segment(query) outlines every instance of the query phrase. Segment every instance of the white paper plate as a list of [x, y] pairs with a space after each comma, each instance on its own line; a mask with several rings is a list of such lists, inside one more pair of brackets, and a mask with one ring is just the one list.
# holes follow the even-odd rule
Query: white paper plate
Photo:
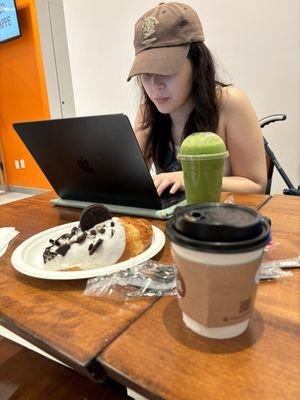
[[16, 248], [12, 255], [11, 261], [14, 268], [23, 274], [38, 278], [57, 280], [68, 280], [88, 278], [115, 272], [131, 267], [148, 260], [160, 251], [163, 247], [165, 243], [165, 235], [161, 230], [154, 226], [152, 226], [153, 230], [153, 238], [151, 246], [145, 251], [137, 256], [119, 263], [109, 266], [79, 271], [53, 271], [44, 269], [43, 256], [44, 249], [48, 246], [50, 238], [58, 237], [61, 235], [70, 231], [73, 226], [78, 226], [79, 222], [73, 222], [67, 224], [61, 225], [41, 232], [29, 238]]

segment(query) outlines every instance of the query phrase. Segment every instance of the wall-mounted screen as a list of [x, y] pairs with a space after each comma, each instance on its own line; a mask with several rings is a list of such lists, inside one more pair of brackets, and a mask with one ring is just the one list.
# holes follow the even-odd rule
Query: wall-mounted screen
[[0, 43], [9, 40], [19, 37], [21, 35], [18, 18], [15, 2], [15, 0], [0, 0]]

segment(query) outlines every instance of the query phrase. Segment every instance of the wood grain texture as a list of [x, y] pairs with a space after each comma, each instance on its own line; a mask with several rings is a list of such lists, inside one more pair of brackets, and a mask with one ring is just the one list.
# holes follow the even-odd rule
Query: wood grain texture
[[[0, 206], [0, 226], [14, 226], [20, 233], [10, 245], [5, 255], [1, 258], [0, 273], [0, 323], [50, 354], [66, 363], [81, 373], [90, 376], [95, 373], [102, 375], [103, 371], [101, 364], [93, 362], [97, 355], [113, 340], [156, 301], [156, 299], [144, 299], [121, 303], [106, 299], [98, 299], [82, 295], [87, 280], [71, 281], [50, 281], [32, 278], [21, 274], [13, 269], [10, 260], [12, 252], [22, 241], [35, 234], [51, 227], [78, 220], [80, 214], [80, 210], [63, 207], [54, 207], [48, 202], [55, 196], [52, 192]], [[170, 247], [168, 241], [166, 245], [155, 258], [160, 261], [166, 263], [171, 262]], [[165, 232], [165, 221], [151, 220], [150, 221]], [[226, 200], [231, 193], [222, 193], [222, 201]], [[249, 198], [252, 205], [256, 202]]]
[[1, 258], [0, 271], [0, 323], [29, 341], [82, 373], [86, 373], [89, 364], [99, 352], [115, 337], [122, 331], [141, 313], [150, 306], [154, 299], [144, 299], [133, 302], [116, 302], [108, 299], [83, 296], [86, 280], [66, 281], [51, 281], [33, 278], [19, 273], [13, 269], [10, 259], [13, 251], [19, 244], [29, 237], [45, 229], [79, 219], [80, 210], [55, 207], [48, 202], [53, 196], [53, 192], [0, 206], [0, 226], [14, 226], [20, 233], [10, 245], [5, 255]]
[[233, 204], [241, 205], [246, 206], [257, 209], [260, 209], [271, 197], [270, 195], [258, 194], [252, 194], [250, 197], [248, 194], [244, 193], [230, 193], [228, 197], [227, 196], [227, 201], [232, 203]]
[[66, 399], [79, 400], [87, 399], [92, 400], [108, 399], [115, 400], [121, 400], [129, 399], [125, 393], [119, 393], [116, 388], [93, 382], [81, 376], [67, 367], [50, 360], [11, 341], [4, 338], [0, 337], [0, 400], [66, 400]]
[[[293, 276], [273, 282], [262, 282], [259, 287], [253, 316], [249, 327], [246, 332], [237, 338], [217, 341], [204, 338], [187, 329], [181, 319], [181, 315], [176, 298], [162, 298], [137, 320], [99, 355], [98, 360], [110, 376], [152, 399], [166, 399], [187, 400], [191, 399], [220, 400], [256, 400], [293, 400], [300, 397], [300, 382], [298, 378], [300, 373], [300, 271], [294, 270]], [[262, 207], [260, 212], [272, 219], [273, 240], [279, 243], [277, 255], [281, 258], [292, 257], [299, 255], [300, 211], [300, 198], [285, 196], [275, 196]], [[254, 197], [243, 196], [243, 201], [250, 205]]]
[[274, 195], [269, 202], [264, 205], [260, 211], [261, 214], [270, 218], [271, 222], [272, 241], [274, 245], [270, 251], [271, 252], [265, 254], [265, 260], [280, 259], [284, 259], [300, 255], [300, 197], [293, 196]]

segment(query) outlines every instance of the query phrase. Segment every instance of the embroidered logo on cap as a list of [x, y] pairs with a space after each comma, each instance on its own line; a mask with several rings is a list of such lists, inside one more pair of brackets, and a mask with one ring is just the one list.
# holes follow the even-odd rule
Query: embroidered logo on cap
[[151, 35], [155, 34], [155, 24], [156, 26], [159, 22], [159, 21], [156, 17], [152, 16], [150, 16], [143, 20], [142, 25], [142, 44], [145, 45], [153, 42], [157, 40], [157, 38], [155, 37], [150, 38]]

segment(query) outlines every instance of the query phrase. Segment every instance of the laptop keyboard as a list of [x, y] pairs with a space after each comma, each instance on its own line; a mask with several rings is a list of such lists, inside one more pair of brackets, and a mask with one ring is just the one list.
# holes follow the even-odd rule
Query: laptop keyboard
[[162, 205], [162, 209], [167, 208], [185, 199], [185, 192], [181, 191], [175, 192], [177, 193], [172, 194], [169, 192], [169, 188], [166, 188], [160, 196], [161, 201]]

